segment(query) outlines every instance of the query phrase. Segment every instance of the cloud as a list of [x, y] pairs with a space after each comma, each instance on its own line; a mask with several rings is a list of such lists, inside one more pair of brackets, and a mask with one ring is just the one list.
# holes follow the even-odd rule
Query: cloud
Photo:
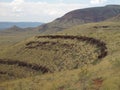
[[106, 2], [108, 0], [91, 0], [90, 3], [93, 4], [100, 4]]
[[24, 0], [13, 0], [10, 4], [13, 8], [12, 7], [13, 12], [19, 12], [23, 11], [23, 9], [22, 5], [25, 3]]
[[69, 4], [61, 2], [62, 3], [55, 3], [39, 2], [41, 1], [37, 2], [28, 2], [24, 0], [14, 0], [11, 2], [0, 2], [0, 12], [2, 12], [2, 14], [0, 14], [0, 20], [7, 21], [37, 21], [48, 22], [53, 20], [59, 17], [60, 17], [66, 13], [72, 10], [77, 9], [88, 7], [88, 5], [86, 4], [73, 3]]

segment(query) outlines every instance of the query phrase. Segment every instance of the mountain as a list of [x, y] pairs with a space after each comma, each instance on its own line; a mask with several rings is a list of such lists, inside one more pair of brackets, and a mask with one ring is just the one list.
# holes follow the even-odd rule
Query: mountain
[[11, 27], [6, 29], [6, 31], [21, 31], [25, 30], [21, 28], [15, 25]]
[[111, 21], [120, 22], [120, 14], [108, 20], [109, 21]]
[[11, 27], [0, 31], [0, 34], [6, 33], [7, 34], [12, 34], [17, 32], [17, 33], [21, 32], [25, 31], [24, 32], [28, 30], [25, 28], [24, 29], [19, 27], [15, 25]]
[[34, 27], [36, 27], [44, 23], [38, 22], [0, 22], [0, 29], [6, 29], [11, 27], [15, 25], [21, 28]]
[[38, 30], [41, 32], [47, 33], [51, 33], [63, 30], [64, 29], [70, 28], [70, 27], [81, 24], [94, 22], [98, 22], [103, 21], [118, 15], [119, 13], [120, 15], [120, 5], [106, 5], [108, 6], [100, 7], [96, 7], [81, 9], [76, 10], [69, 12], [63, 16], [59, 18], [58, 18], [52, 22], [51, 22], [47, 24], [45, 24], [36, 28]]

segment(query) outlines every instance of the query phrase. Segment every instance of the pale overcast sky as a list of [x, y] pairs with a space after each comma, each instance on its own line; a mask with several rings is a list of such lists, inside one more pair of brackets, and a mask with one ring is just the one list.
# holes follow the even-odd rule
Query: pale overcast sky
[[120, 6], [120, 0], [0, 0], [0, 21], [14, 21], [18, 22], [25, 21], [42, 22], [49, 22], [57, 18], [62, 16], [66, 13], [72, 10], [78, 9], [85, 8], [89, 7], [102, 6], [110, 4], [119, 4]]

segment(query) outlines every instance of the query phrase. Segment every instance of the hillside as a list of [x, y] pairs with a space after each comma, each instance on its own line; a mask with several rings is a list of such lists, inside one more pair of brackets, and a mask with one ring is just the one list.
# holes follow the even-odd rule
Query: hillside
[[[17, 69], [18, 66], [23, 67], [31, 68], [31, 69], [35, 70], [40, 73], [40, 72], [44, 73], [51, 72], [56, 72], [75, 69], [82, 67], [86, 64], [90, 64], [98, 62], [98, 60], [104, 58], [107, 54], [107, 48], [105, 43], [99, 40], [93, 38], [78, 36], [65, 36], [57, 35], [53, 36], [49, 35], [47, 36], [37, 36], [32, 39], [17, 44], [9, 49], [8, 48], [8, 52], [2, 53], [0, 56], [1, 56], [0, 63], [1, 64], [6, 66], [15, 65], [16, 69]], [[11, 73], [11, 71], [4, 68], [2, 72], [6, 71], [6, 73]], [[16, 77], [12, 76], [15, 78], [21, 77], [18, 75], [20, 74], [17, 75], [16, 71], [15, 69]], [[14, 72], [12, 71], [12, 74], [14, 74]], [[7, 67], [8, 69], [11, 67]], [[24, 70], [23, 72], [22, 74], [24, 74]], [[24, 78], [26, 74], [27, 73], [25, 73]], [[12, 70], [14, 69], [15, 68], [12, 68]], [[89, 52], [86, 51], [90, 50], [89, 51]], [[5, 58], [7, 57], [8, 59]], [[35, 74], [34, 72], [33, 74]], [[16, 65], [17, 63], [17, 66]], [[2, 66], [1, 67], [2, 69]]]
[[67, 28], [69, 28], [76, 25], [87, 23], [94, 22], [98, 22], [106, 20], [110, 18], [118, 15], [119, 13], [120, 15], [120, 5], [107, 5], [109, 6], [100, 7], [96, 7], [90, 8], [80, 9], [69, 12], [63, 16], [55, 20], [54, 21], [47, 24], [45, 24], [36, 28], [38, 30], [43, 33], [51, 33], [63, 30]]
[[116, 16], [108, 20], [108, 21], [119, 22], [120, 22], [120, 14]]
[[[1, 68], [5, 68], [1, 71], [1, 77], [2, 77], [1, 81], [12, 80], [14, 81], [4, 82], [0, 84], [0, 85], [3, 89], [8, 90], [15, 90], [24, 89], [28, 90], [31, 89], [40, 90], [38, 89], [45, 90], [71, 90], [69, 89], [75, 90], [83, 90], [84, 87], [87, 90], [119, 90], [120, 78], [119, 79], [120, 74], [119, 71], [120, 67], [119, 66], [120, 62], [119, 58], [120, 48], [120, 26], [119, 22], [102, 22], [98, 23], [92, 23], [81, 25], [76, 26], [71, 28], [57, 33], [53, 35], [48, 35], [44, 36], [39, 35], [23, 41], [12, 46], [0, 54], [0, 58]], [[102, 58], [98, 58], [99, 54], [104, 56]], [[107, 51], [107, 54], [103, 53], [103, 51]], [[106, 47], [98, 47], [102, 45]], [[19, 80], [15, 80], [15, 79], [19, 79]], [[95, 43], [100, 42], [97, 44]]]

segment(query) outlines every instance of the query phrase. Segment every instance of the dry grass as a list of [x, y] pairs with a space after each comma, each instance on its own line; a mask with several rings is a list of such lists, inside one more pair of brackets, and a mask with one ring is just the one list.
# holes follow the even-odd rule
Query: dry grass
[[[95, 60], [98, 55], [97, 52], [95, 55], [96, 46], [82, 41], [82, 42], [75, 40], [52, 39], [48, 38], [39, 38], [34, 37], [19, 43], [3, 52], [0, 55], [1, 59], [6, 57], [11, 59], [14, 60], [24, 61], [31, 64], [36, 63], [41, 65], [46, 66], [52, 70], [56, 71], [55, 73], [40, 75], [35, 75], [27, 78], [11, 81], [1, 82], [0, 87], [1, 89], [6, 90], [85, 90], [83, 89], [90, 90], [120, 90], [120, 74], [119, 69], [120, 55], [120, 24], [116, 22], [104, 22], [100, 23], [94, 23], [82, 25], [57, 33], [59, 35], [68, 35], [94, 37], [92, 38], [99, 39], [105, 42], [107, 47], [108, 53], [106, 57], [102, 59], [102, 61], [94, 65], [90, 64], [84, 65], [84, 67], [73, 70], [71, 70], [73, 64], [74, 67], [73, 60], [77, 61], [78, 57], [79, 57], [79, 61], [84, 60], [80, 58], [84, 55], [85, 55], [84, 61], [85, 60], [90, 61], [94, 59]], [[26, 44], [30, 43], [31, 41], [33, 42], [34, 41], [36, 43], [28, 44], [33, 47], [39, 46], [37, 48], [33, 48], [29, 49], [28, 46], [26, 49]], [[69, 45], [74, 44], [74, 48], [71, 48], [71, 46], [64, 47], [63, 44], [68, 44], [69, 42]], [[60, 60], [66, 60], [65, 64], [59, 66], [59, 62], [65, 62]], [[63, 68], [61, 69], [57, 68], [60, 66], [68, 67], [70, 68]], [[43, 42], [47, 42], [43, 45], [42, 47]], [[68, 52], [64, 55], [63, 52]], [[56, 72], [60, 70], [62, 72]], [[53, 42], [57, 42], [57, 44], [55, 43]], [[91, 55], [88, 54], [91, 53]], [[58, 50], [57, 52], [55, 51]], [[80, 56], [77, 55], [79, 54]]]

